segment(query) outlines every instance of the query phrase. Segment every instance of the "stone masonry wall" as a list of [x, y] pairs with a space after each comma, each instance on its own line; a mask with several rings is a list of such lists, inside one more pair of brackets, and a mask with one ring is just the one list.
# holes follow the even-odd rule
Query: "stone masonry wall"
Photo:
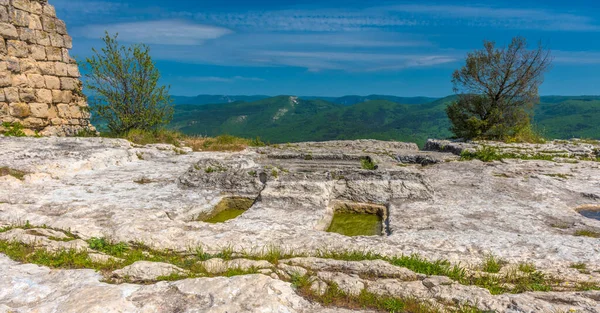
[[[26, 135], [44, 135], [71, 136], [84, 129], [94, 130], [89, 121], [89, 110], [82, 88], [78, 67], [74, 59], [70, 57], [68, 49], [72, 49], [72, 38], [68, 35], [65, 23], [56, 17], [55, 8], [44, 0], [0, 0], [0, 74], [0, 122], [19, 123], [24, 125]], [[0, 134], [4, 130], [0, 127]]]

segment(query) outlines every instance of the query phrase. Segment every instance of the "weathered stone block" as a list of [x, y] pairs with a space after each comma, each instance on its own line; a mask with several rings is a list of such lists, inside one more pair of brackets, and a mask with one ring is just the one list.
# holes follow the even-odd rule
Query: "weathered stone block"
[[24, 41], [28, 43], [33, 43], [33, 44], [37, 43], [37, 39], [35, 35], [35, 31], [25, 27], [19, 27], [17, 30], [19, 34], [19, 40]]
[[8, 39], [7, 44], [8, 55], [11, 56], [22, 58], [27, 57], [29, 53], [28, 45], [26, 42], [18, 40], [9, 40]]
[[39, 89], [37, 90], [36, 91], [36, 101], [40, 103], [45, 103], [49, 104], [53, 103], [52, 91], [48, 89]]
[[24, 118], [24, 117], [28, 117], [30, 115], [30, 111], [29, 107], [30, 106], [25, 103], [10, 103], [9, 106], [9, 114], [15, 117]]
[[58, 116], [58, 112], [56, 106], [54, 105], [49, 104], [48, 115], [48, 119], [52, 119], [57, 117]]
[[50, 121], [52, 125], [61, 125], [66, 124], [66, 121], [62, 119], [57, 117], [58, 118], [52, 118]]
[[41, 17], [39, 15], [35, 15], [31, 14], [29, 18], [29, 25], [28, 27], [33, 30], [43, 30], [43, 26], [41, 21]]
[[72, 37], [68, 35], [64, 35], [63, 37], [64, 45], [65, 48], [70, 49], [72, 48]]
[[20, 59], [20, 65], [21, 73], [26, 74], [39, 74], [40, 70], [38, 65], [36, 61], [30, 58], [25, 58], [27, 59]]
[[51, 17], [47, 16], [42, 16], [41, 19], [44, 32], [45, 31], [51, 33], [55, 33], [56, 31], [56, 18]]
[[72, 92], [67, 90], [63, 91], [64, 90], [52, 90], [52, 95], [54, 104], [55, 103], [70, 103], [72, 100]]
[[31, 117], [24, 119], [22, 123], [25, 128], [40, 129], [40, 128], [45, 126], [49, 124], [48, 123], [46, 120], [40, 118], [32, 117]]
[[62, 49], [58, 47], [47, 47], [45, 48], [47, 60], [52, 61], [62, 61], [63, 59]]
[[[77, 106], [70, 106], [70, 116], [75, 119], [79, 119], [83, 117], [83, 115], [81, 109]], [[77, 126], [79, 123], [78, 121]]]
[[41, 74], [46, 75], [55, 75], [56, 73], [55, 66], [54, 62], [38, 62], [38, 66], [40, 67]]
[[49, 89], [56, 90], [60, 89], [61, 87], [60, 79], [58, 77], [52, 76], [44, 76], [47, 88]]
[[47, 59], [46, 54], [46, 49], [44, 46], [38, 45], [31, 45], [29, 46], [30, 52], [30, 56], [34, 59], [39, 61], [43, 61]]
[[69, 76], [68, 73], [68, 65], [64, 63], [60, 62], [56, 62], [55, 65], [55, 74], [58, 76]]
[[18, 58], [14, 57], [9, 57], [6, 59], [7, 69], [10, 71], [14, 73], [20, 73], [21, 71], [20, 65], [20, 61]]
[[64, 43], [63, 35], [61, 35], [57, 33], [50, 33], [50, 41], [52, 46], [61, 48], [65, 46]]
[[56, 30], [57, 33], [63, 35], [67, 35], [67, 28], [65, 22], [59, 19], [58, 18], [55, 22]]
[[0, 54], [7, 54], [8, 51], [7, 50], [6, 43], [4, 39], [2, 38], [0, 38]]
[[48, 104], [44, 103], [30, 103], [29, 108], [30, 106], [31, 116], [39, 118], [48, 118]]
[[30, 87], [29, 81], [26, 75], [24, 74], [19, 74], [17, 75], [13, 75], [12, 78], [12, 86], [15, 87], [22, 88], [26, 88]]
[[42, 4], [36, 1], [33, 1], [31, 4], [31, 8], [30, 12], [34, 14], [39, 15], [43, 14]]
[[77, 64], [68, 64], [67, 66], [68, 72], [68, 76], [77, 78], [81, 76], [78, 68]]
[[78, 88], [78, 84], [76, 79], [67, 77], [61, 77], [60, 80], [60, 89], [65, 90], [74, 90]]
[[4, 6], [0, 6], [0, 22], [4, 23], [8, 23], [9, 21], [9, 17], [7, 8]]
[[69, 64], [75, 64], [77, 63], [76, 60], [71, 57], [69, 53], [69, 50], [65, 48], [63, 48], [62, 51], [63, 58], [63, 62]]
[[7, 23], [0, 23], [0, 36], [4, 38], [5, 39], [17, 39], [19, 36], [16, 28], [14, 25]]
[[63, 103], [59, 103], [61, 104], [57, 104], [56, 107], [58, 111], [58, 116], [62, 118], [68, 118], [70, 113], [69, 106], [70, 105]]
[[8, 87], [12, 86], [12, 76], [10, 73], [6, 72], [0, 72], [0, 87]]
[[7, 102], [19, 102], [20, 98], [19, 97], [19, 93], [18, 88], [14, 87], [6, 87], [8, 88], [4, 88], [5, 97]]
[[32, 88], [21, 88], [19, 92], [20, 98], [22, 102], [29, 103], [34, 102], [36, 101], [36, 97], [35, 90]]
[[9, 19], [10, 23], [16, 26], [24, 27], [28, 27], [29, 25], [29, 15], [30, 14], [25, 11], [13, 8], [9, 8]]
[[5, 116], [7, 116], [9, 113], [9, 108], [7, 103], [1, 102], [0, 103], [0, 117]]
[[6, 100], [4, 93], [4, 89], [2, 88], [0, 88], [0, 102], [5, 102]]
[[49, 46], [50, 44], [50, 38], [48, 33], [42, 30], [38, 30], [34, 31], [36, 32], [37, 43], [40, 45], [45, 46]]
[[46, 88], [46, 85], [45, 80], [43, 76], [39, 74], [28, 74], [27, 77], [29, 79], [30, 85], [34, 88]]
[[43, 14], [50, 17], [56, 17], [56, 12], [54, 6], [53, 6], [49, 4], [45, 4], [44, 6], [43, 4]]
[[28, 0], [12, 0], [12, 4], [15, 8], [29, 12], [31, 11], [31, 2]]

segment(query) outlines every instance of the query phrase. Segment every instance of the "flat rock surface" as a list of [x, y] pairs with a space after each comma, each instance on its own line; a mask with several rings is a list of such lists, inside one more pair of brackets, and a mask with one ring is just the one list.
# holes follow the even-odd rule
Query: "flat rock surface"
[[[576, 211], [580, 206], [600, 206], [600, 163], [591, 161], [559, 162], [507, 159], [501, 162], [456, 161], [457, 157], [449, 153], [435, 152], [434, 156], [441, 161], [427, 166], [402, 162], [399, 157], [423, 153], [411, 145], [394, 145], [368, 141], [364, 152], [360, 148], [361, 142], [336, 142], [330, 150], [325, 143], [247, 149], [241, 153], [190, 152], [186, 154], [169, 145], [136, 146], [124, 140], [100, 138], [0, 138], [0, 165], [29, 173], [22, 180], [11, 176], [0, 177], [0, 226], [28, 223], [68, 230], [84, 239], [103, 237], [125, 242], [142, 242], [151, 247], [186, 252], [191, 247], [201, 246], [210, 253], [229, 247], [238, 252], [260, 251], [275, 246], [287, 251], [311, 253], [320, 250], [368, 250], [385, 255], [409, 255], [415, 253], [431, 260], [443, 259], [469, 266], [478, 266], [490, 253], [511, 263], [530, 262], [544, 272], [568, 278], [600, 280], [600, 238], [573, 236], [579, 230], [600, 232], [600, 221], [584, 217]], [[335, 201], [382, 204], [389, 210], [389, 236], [347, 237], [325, 231], [332, 219]], [[235, 219], [220, 224], [210, 224], [196, 220], [227, 196], [243, 196], [258, 200], [249, 210]], [[375, 171], [361, 169], [361, 160], [368, 157], [379, 166]], [[18, 299], [18, 294], [1, 287], [0, 299]], [[569, 265], [582, 262], [586, 264], [589, 274], [583, 275]], [[142, 287], [103, 286], [107, 294], [127, 287], [137, 290]], [[147, 286], [165, 290], [182, 282]], [[19, 274], [4, 285], [15, 290]]]

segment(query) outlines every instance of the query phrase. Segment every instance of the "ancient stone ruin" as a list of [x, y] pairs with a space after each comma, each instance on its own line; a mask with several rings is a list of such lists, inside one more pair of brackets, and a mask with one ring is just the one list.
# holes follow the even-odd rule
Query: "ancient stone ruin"
[[82, 88], [78, 67], [75, 60], [69, 56], [68, 50], [72, 47], [72, 38], [68, 35], [65, 23], [56, 17], [55, 8], [44, 0], [0, 0], [0, 82], [0, 123], [19, 123], [25, 128], [24, 132], [28, 135], [52, 135], [65, 136], [74, 135], [84, 129], [93, 129], [89, 122], [88, 106]]

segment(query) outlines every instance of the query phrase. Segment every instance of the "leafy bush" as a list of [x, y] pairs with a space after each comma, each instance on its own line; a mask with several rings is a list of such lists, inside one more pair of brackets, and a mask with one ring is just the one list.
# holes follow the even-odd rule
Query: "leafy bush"
[[159, 85], [160, 74], [149, 54], [150, 50], [148, 46], [138, 44], [127, 47], [119, 45], [116, 35], [112, 37], [107, 32], [103, 40], [106, 46], [99, 51], [93, 48], [94, 56], [87, 58], [83, 67], [88, 74], [86, 74], [85, 86], [95, 95], [89, 99], [92, 103], [91, 110], [106, 121], [108, 129], [113, 133], [119, 135], [125, 134], [135, 129], [146, 131], [152, 130], [169, 123], [172, 118], [174, 109], [171, 103], [168, 87]]

